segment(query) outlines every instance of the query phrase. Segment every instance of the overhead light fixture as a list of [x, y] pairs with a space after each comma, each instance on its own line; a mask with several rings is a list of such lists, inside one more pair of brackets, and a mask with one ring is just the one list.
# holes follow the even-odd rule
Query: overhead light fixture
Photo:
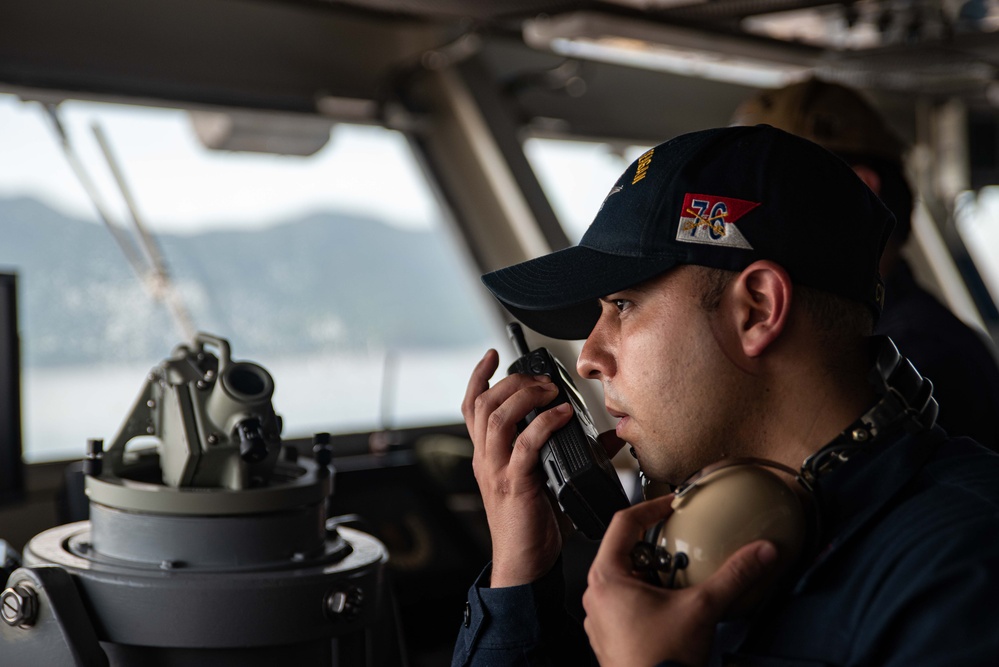
[[[853, 4], [828, 5], [823, 7], [812, 7], [748, 16], [740, 22], [740, 27], [748, 33], [788, 42], [792, 41], [834, 51], [855, 51], [880, 47], [884, 42], [884, 32], [877, 27], [881, 16], [881, 8], [873, 3], [858, 2]], [[847, 18], [850, 11], [856, 17], [851, 20]]]
[[192, 126], [199, 141], [207, 148], [215, 150], [252, 152], [300, 156], [310, 156], [322, 149], [329, 141], [333, 123], [332, 119], [310, 114], [230, 109], [222, 111], [192, 110], [189, 114]]
[[818, 50], [791, 44], [778, 44], [747, 37], [709, 32], [702, 30], [585, 11], [527, 20], [523, 26], [524, 41], [531, 47], [555, 52], [561, 55], [720, 81], [754, 87], [776, 88], [807, 77], [818, 61]]

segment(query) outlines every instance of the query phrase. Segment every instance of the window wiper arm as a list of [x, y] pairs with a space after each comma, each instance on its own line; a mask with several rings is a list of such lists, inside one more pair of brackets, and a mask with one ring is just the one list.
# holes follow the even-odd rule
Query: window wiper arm
[[142, 221], [133, 197], [104, 133], [96, 123], [92, 125], [92, 129], [125, 203], [138, 238], [138, 248], [124, 229], [114, 223], [101, 194], [76, 151], [62, 122], [57, 104], [44, 102], [43, 107], [52, 121], [61, 148], [69, 164], [102, 221], [123, 253], [127, 262], [154, 300], [164, 303], [184, 340], [193, 340], [197, 332], [190, 314], [170, 276], [161, 252], [154, 238]]

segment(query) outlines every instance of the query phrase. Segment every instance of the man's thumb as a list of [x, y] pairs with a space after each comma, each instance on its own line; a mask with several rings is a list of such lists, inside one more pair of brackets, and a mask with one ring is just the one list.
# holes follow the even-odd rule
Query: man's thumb
[[740, 548], [703, 584], [707, 591], [719, 615], [724, 615], [733, 608], [734, 603], [753, 591], [752, 599], [757, 597], [753, 588], [764, 581], [776, 565], [778, 554], [776, 548], [771, 542], [760, 540]]

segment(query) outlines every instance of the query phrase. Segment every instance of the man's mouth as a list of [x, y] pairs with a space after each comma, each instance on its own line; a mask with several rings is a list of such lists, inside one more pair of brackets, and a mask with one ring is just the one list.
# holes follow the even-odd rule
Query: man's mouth
[[616, 409], [608, 405], [605, 406], [606, 410], [612, 417], [619, 418], [624, 418], [628, 416], [627, 414]]
[[626, 413], [608, 406], [606, 406], [607, 411], [610, 415], [618, 420], [615, 429], [616, 434], [623, 440], [627, 440], [624, 434], [626, 428], [630, 421], [630, 416]]

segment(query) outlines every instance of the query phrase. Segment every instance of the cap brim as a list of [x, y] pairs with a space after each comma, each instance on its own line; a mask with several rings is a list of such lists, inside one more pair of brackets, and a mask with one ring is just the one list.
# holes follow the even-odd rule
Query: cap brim
[[600, 312], [599, 298], [632, 287], [672, 268], [680, 261], [674, 256], [643, 258], [603, 253], [584, 246], [575, 246], [483, 275], [482, 281], [498, 300], [523, 324], [544, 335], [559, 339], [582, 339], [587, 337], [598, 320]]

